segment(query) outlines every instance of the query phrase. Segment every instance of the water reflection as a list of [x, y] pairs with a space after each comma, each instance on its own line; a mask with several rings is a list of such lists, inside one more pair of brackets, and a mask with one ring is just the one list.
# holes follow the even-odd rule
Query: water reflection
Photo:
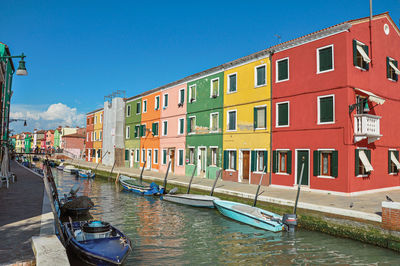
[[208, 209], [198, 209], [162, 201], [158, 198], [140, 196], [122, 190], [111, 180], [97, 178], [94, 180], [77, 178], [69, 174], [54, 170], [54, 176], [61, 195], [68, 193], [71, 187], [78, 183], [82, 186], [78, 194], [89, 196], [96, 205], [90, 212], [94, 219], [101, 219], [109, 222], [126, 233], [132, 241], [134, 248], [127, 261], [126, 265], [165, 265], [210, 264], [214, 265], [229, 264], [263, 265], [324, 264], [399, 264], [399, 254], [391, 251], [349, 240], [336, 238], [323, 234], [299, 230], [294, 234], [289, 234], [285, 232], [273, 233], [235, 222], [219, 214], [216, 210]]

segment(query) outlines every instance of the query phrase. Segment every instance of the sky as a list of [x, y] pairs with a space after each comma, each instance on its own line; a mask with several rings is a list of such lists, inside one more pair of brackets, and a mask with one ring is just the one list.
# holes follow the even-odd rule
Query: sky
[[[117, 90], [125, 90], [127, 98], [207, 69], [236, 59], [275, 45], [348, 20], [369, 16], [369, 0], [303, 1], [207, 1], [110, 1], [72, 0], [42, 1], [2, 0], [0, 22], [0, 42], [7, 44], [13, 56], [25, 52], [28, 76], [14, 76], [11, 106], [11, 118], [27, 119], [28, 127], [23, 127], [23, 122], [14, 122], [9, 125], [16, 133], [36, 129], [53, 129], [58, 126], [85, 126], [85, 113], [103, 107], [104, 97]], [[373, 5], [373, 15], [388, 11], [398, 27], [400, 19], [400, 0], [374, 0]], [[19, 60], [14, 60], [14, 66], [18, 66]]]

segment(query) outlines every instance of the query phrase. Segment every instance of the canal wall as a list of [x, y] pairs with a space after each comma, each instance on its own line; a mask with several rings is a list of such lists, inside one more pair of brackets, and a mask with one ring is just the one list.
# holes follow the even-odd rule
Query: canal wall
[[[400, 232], [395, 230], [391, 227], [384, 226], [380, 213], [382, 210], [382, 195], [378, 193], [365, 196], [349, 197], [318, 193], [307, 191], [301, 192], [297, 211], [300, 231], [302, 229], [321, 232], [338, 237], [347, 238], [355, 240], [400, 252]], [[264, 187], [260, 190], [266, 194], [258, 196], [257, 206], [279, 214], [292, 213], [294, 204], [295, 195], [294, 191], [287, 190], [268, 187]], [[225, 181], [218, 181], [214, 195], [226, 200], [230, 200], [252, 205], [256, 189], [254, 185]], [[110, 178], [115, 179], [118, 174], [129, 175], [127, 176], [137, 177], [141, 174], [137, 169], [125, 168], [115, 168], [111, 173], [111, 168], [103, 165], [98, 165], [96, 172], [96, 178]], [[191, 193], [196, 194], [208, 194], [212, 186], [213, 180], [201, 178], [194, 178], [191, 188]], [[177, 176], [171, 174], [168, 178], [168, 183], [167, 188], [177, 187], [180, 193], [186, 193], [187, 187], [189, 182], [189, 178], [184, 176]], [[164, 175], [156, 172], [145, 171], [143, 175], [143, 180], [149, 181], [153, 181], [161, 185], [164, 179]], [[78, 167], [92, 170], [96, 168], [96, 164], [75, 161], [70, 163]], [[378, 202], [372, 206], [367, 204], [367, 200]], [[348, 201], [352, 201], [349, 206]]]

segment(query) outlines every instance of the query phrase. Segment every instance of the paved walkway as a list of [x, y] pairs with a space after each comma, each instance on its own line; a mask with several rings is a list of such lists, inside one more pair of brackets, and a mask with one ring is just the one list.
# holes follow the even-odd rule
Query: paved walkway
[[[357, 218], [377, 222], [381, 222], [381, 202], [386, 200], [386, 195], [388, 195], [395, 201], [400, 201], [400, 189], [393, 189], [388, 191], [372, 193], [354, 196], [343, 195], [335, 195], [325, 192], [320, 192], [301, 190], [298, 207], [301, 208]], [[257, 200], [289, 206], [294, 206], [297, 190], [270, 186], [270, 187], [263, 186], [260, 191], [265, 191]], [[253, 199], [258, 185], [253, 185], [228, 181], [218, 181], [216, 192], [247, 198]], [[192, 186], [194, 188], [210, 190], [213, 184], [214, 180], [202, 178], [194, 178]], [[187, 186], [190, 177], [170, 174], [168, 178], [169, 189], [173, 184]], [[142, 177], [152, 180], [163, 180], [166, 174], [145, 170]], [[115, 168], [113, 172], [136, 176], [140, 176], [140, 170], [131, 168]], [[89, 168], [95, 168], [97, 164], [79, 160], [75, 160], [71, 162]], [[100, 164], [97, 169], [110, 171], [111, 167], [105, 166]]]
[[31, 245], [31, 237], [40, 234], [44, 185], [42, 180], [39, 176], [20, 166], [12, 160], [11, 165], [11, 171], [17, 175], [17, 182], [11, 183], [8, 190], [4, 185], [0, 190], [0, 234], [1, 238], [0, 243], [0, 265], [8, 264], [25, 261], [34, 261], [34, 254]]

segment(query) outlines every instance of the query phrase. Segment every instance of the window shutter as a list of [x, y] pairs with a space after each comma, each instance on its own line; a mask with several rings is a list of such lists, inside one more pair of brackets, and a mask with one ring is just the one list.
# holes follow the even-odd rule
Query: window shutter
[[292, 168], [292, 151], [289, 150], [287, 153], [287, 173], [290, 174], [291, 174]]
[[183, 105], [184, 101], [184, 90], [181, 90], [180, 93], [180, 103], [182, 103]]
[[251, 172], [254, 172], [256, 169], [256, 151], [251, 151]]
[[370, 163], [372, 164], [371, 157], [371, 150], [365, 150], [366, 154], [367, 157]]
[[[395, 151], [394, 154], [395, 152], [395, 157], [396, 157], [398, 161], [399, 159], [399, 151]], [[398, 170], [396, 166], [396, 170], [398, 173], [399, 170], [399, 168]]]
[[253, 108], [254, 116], [254, 129], [258, 128], [257, 127], [257, 108]]
[[164, 97], [164, 106], [168, 106], [168, 95], [167, 93]]
[[191, 131], [191, 118], [188, 118], [187, 123], [187, 132], [190, 133]]
[[153, 135], [156, 135], [156, 124], [154, 123], [152, 123], [152, 129]]
[[[363, 48], [366, 54], [369, 56], [369, 49], [367, 45], [363, 45]], [[365, 69], [368, 70], [369, 68], [369, 63], [365, 63], [366, 65]]]
[[212, 158], [211, 153], [211, 148], [208, 148], [207, 151], [207, 161], [206, 159], [207, 163], [207, 167], [208, 166], [212, 164], [211, 160], [212, 162], [211, 156]]
[[318, 176], [320, 173], [320, 164], [319, 166], [320, 158], [320, 154], [318, 150], [314, 150], [313, 153], [313, 174], [314, 176]]
[[276, 173], [277, 171], [278, 160], [277, 155], [278, 157], [278, 153], [277, 151], [273, 151], [272, 153], [273, 157], [272, 168], [273, 173]]
[[288, 125], [288, 103], [278, 104], [278, 125]]
[[359, 174], [359, 149], [355, 149], [355, 176], [358, 176]]
[[393, 151], [389, 150], [388, 151], [388, 173], [391, 173], [391, 152]]
[[332, 170], [331, 168], [331, 173], [333, 177], [337, 177], [338, 175], [338, 151], [336, 150], [334, 151], [332, 151], [332, 160], [331, 164]]
[[233, 151], [234, 155], [234, 170], [238, 169], [237, 168], [236, 165], [237, 167], [236, 163], [237, 165], [237, 152], [235, 151]]
[[356, 40], [353, 39], [353, 65], [356, 66], [357, 66], [357, 44]]
[[279, 62], [278, 63], [278, 80], [283, 80], [288, 79], [288, 60], [286, 59]]
[[[397, 61], [393, 61], [393, 63], [397, 68], [398, 66], [398, 62]], [[394, 76], [396, 81], [398, 81], [398, 74], [397, 76], [396, 72]]]
[[223, 153], [224, 153], [223, 163], [223, 167], [224, 169], [228, 169], [229, 160], [228, 156], [229, 156], [228, 154], [229, 152], [225, 150]]
[[264, 151], [264, 160], [265, 172], [268, 172], [268, 151]]
[[329, 47], [319, 50], [319, 71], [323, 71], [327, 70], [332, 69], [332, 47]]
[[137, 108], [136, 113], [139, 114], [140, 112], [141, 107], [140, 106], [140, 102], [137, 102]]
[[125, 160], [129, 160], [129, 150], [126, 149], [125, 152]]
[[389, 61], [390, 61], [389, 57], [386, 57], [386, 64], [387, 74], [387, 78], [390, 78], [390, 72], [391, 66], [390, 68]]

